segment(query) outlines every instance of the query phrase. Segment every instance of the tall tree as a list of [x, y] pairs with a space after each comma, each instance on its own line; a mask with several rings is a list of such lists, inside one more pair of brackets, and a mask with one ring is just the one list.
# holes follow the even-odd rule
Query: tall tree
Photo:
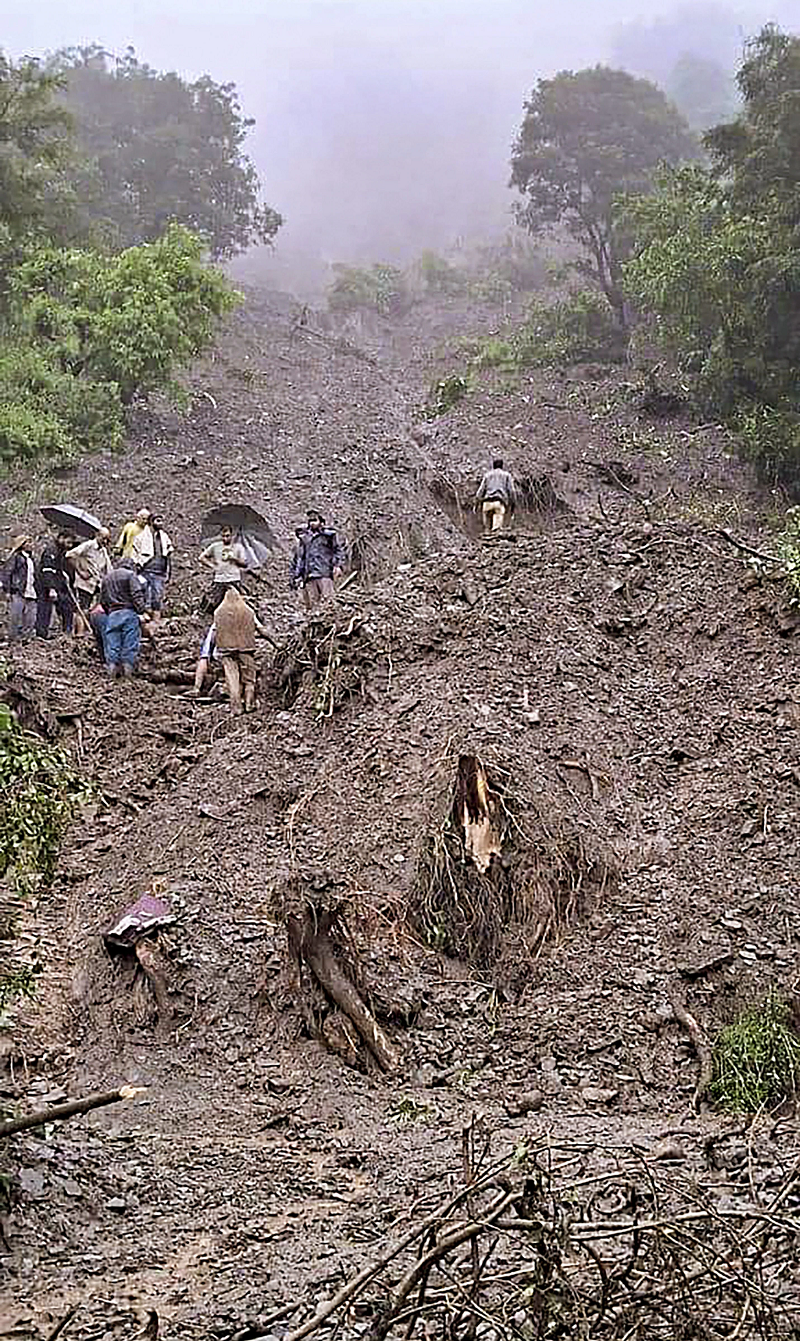
[[0, 50], [0, 230], [5, 236], [5, 247], [36, 234], [58, 232], [66, 217], [70, 195], [64, 172], [70, 156], [69, 115], [58, 99], [60, 80], [34, 60], [26, 59], [15, 63]]
[[710, 168], [667, 174], [656, 194], [628, 205], [628, 224], [635, 246], [626, 270], [626, 281], [637, 307], [654, 315], [659, 334], [668, 340], [684, 373], [693, 380], [704, 402], [739, 426], [764, 476], [800, 483], [800, 97], [800, 38], [766, 27], [749, 45], [737, 78], [744, 106], [737, 120], [710, 130], [704, 141], [711, 158]]
[[700, 133], [736, 115], [736, 86], [733, 73], [716, 61], [687, 52], [677, 60], [665, 83], [666, 92], [684, 116], [693, 131]]
[[139, 62], [131, 49], [118, 61], [97, 47], [60, 51], [53, 66], [64, 80], [66, 105], [74, 120], [78, 141], [92, 168], [86, 193], [88, 218], [105, 229], [112, 244], [126, 246], [156, 239], [171, 222], [179, 222], [204, 238], [214, 258], [232, 257], [255, 243], [272, 240], [282, 221], [278, 212], [260, 201], [258, 174], [242, 147], [252, 122], [243, 115], [235, 84], [219, 84], [206, 76], [189, 83], [175, 73], [161, 73]]
[[576, 267], [599, 285], [623, 325], [625, 318], [620, 272], [625, 246], [615, 224], [614, 200], [620, 195], [642, 194], [651, 187], [658, 166], [694, 157], [698, 147], [684, 119], [656, 85], [620, 70], [599, 66], [540, 80], [525, 108], [525, 117], [512, 153], [512, 182], [526, 197], [517, 209], [519, 218], [534, 235], [558, 226], [565, 227], [586, 253]]

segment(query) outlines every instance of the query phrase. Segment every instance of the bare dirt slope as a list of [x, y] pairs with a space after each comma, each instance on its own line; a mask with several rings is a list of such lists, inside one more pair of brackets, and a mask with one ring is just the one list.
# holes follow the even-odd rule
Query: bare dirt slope
[[[124, 457], [96, 459], [26, 495], [8, 489], [6, 525], [32, 520], [32, 505], [61, 491], [118, 522], [143, 502], [159, 506], [180, 550], [169, 624], [144, 670], [191, 664], [203, 624], [196, 618], [198, 521], [206, 505], [232, 497], [263, 507], [285, 548], [253, 593], [276, 634], [297, 649], [303, 626], [284, 583], [288, 541], [301, 508], [317, 503], [358, 545], [363, 570], [316, 632], [317, 673], [281, 684], [265, 651], [259, 709], [243, 721], [147, 679], [110, 688], [86, 652], [58, 643], [10, 656], [11, 673], [53, 717], [102, 796], [73, 831], [58, 881], [26, 923], [43, 968], [36, 1000], [22, 1011], [4, 1090], [19, 1102], [126, 1082], [148, 1087], [136, 1101], [13, 1143], [12, 1166], [22, 1196], [5, 1224], [6, 1335], [42, 1339], [72, 1303], [71, 1336], [126, 1335], [154, 1307], [167, 1337], [228, 1337], [303, 1290], [330, 1291], [396, 1219], [453, 1177], [462, 1124], [478, 1109], [506, 1148], [526, 1133], [627, 1143], [646, 1151], [678, 1129], [686, 1176], [707, 1172], [707, 1138], [736, 1124], [690, 1106], [698, 1068], [668, 1002], [676, 988], [711, 1029], [772, 982], [792, 985], [800, 925], [793, 875], [797, 860], [800, 702], [793, 619], [776, 587], [757, 581], [719, 528], [766, 549], [763, 503], [717, 430], [641, 420], [618, 378], [593, 370], [509, 382], [488, 375], [422, 446], [409, 433], [430, 378], [459, 364], [445, 337], [465, 333], [451, 311], [373, 338], [369, 353], [299, 325], [291, 306], [256, 296], [195, 383], [188, 413], [148, 415]], [[543, 939], [511, 927], [496, 964], [479, 969], [423, 946], [437, 931], [405, 920], [426, 843], [445, 815], [461, 755], [484, 759], [524, 808], [524, 844], [551, 867], [559, 842], [582, 854], [563, 879], [562, 923]], [[391, 1026], [404, 1060], [392, 1079], [361, 1074], [297, 1031], [285, 1006], [286, 938], [278, 895], [292, 876], [332, 886], [348, 907], [369, 979], [414, 1004], [412, 1024]], [[128, 901], [153, 886], [165, 890], [177, 913], [173, 1020], [143, 1017], [129, 967], [110, 961], [99, 935]], [[566, 506], [522, 516], [513, 535], [481, 542], [459, 508], [496, 445], [518, 476], [546, 477]], [[751, 1153], [752, 1177], [781, 1181], [797, 1130], [790, 1115], [764, 1132]], [[538, 1114], [514, 1115], [524, 1092], [541, 1092]]]

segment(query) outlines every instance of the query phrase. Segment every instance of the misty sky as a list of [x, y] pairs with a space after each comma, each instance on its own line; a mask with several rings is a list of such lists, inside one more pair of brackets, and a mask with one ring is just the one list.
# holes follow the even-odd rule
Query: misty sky
[[[249, 147], [263, 178], [265, 198], [287, 216], [277, 244], [277, 254], [307, 253], [325, 259], [405, 259], [428, 245], [443, 247], [458, 235], [473, 237], [505, 223], [513, 196], [506, 188], [510, 145], [521, 118], [522, 104], [539, 76], [608, 59], [613, 50], [615, 24], [638, 19], [649, 22], [680, 7], [678, 0], [391, 0], [3, 0], [0, 42], [13, 56], [96, 42], [117, 53], [130, 44], [149, 65], [237, 83], [247, 113], [258, 121]], [[748, 0], [735, 8], [742, 34], [771, 19], [800, 27], [800, 0]]]

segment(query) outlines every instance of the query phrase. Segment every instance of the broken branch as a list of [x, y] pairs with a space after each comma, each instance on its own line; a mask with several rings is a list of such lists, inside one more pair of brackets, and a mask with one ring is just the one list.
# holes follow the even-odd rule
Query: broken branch
[[57, 1105], [45, 1110], [41, 1110], [25, 1116], [0, 1123], [0, 1138], [54, 1121], [63, 1120], [90, 1112], [95, 1109], [114, 1103], [131, 1099], [146, 1091], [140, 1087], [123, 1086], [112, 1091], [93, 1094], [80, 1099]]

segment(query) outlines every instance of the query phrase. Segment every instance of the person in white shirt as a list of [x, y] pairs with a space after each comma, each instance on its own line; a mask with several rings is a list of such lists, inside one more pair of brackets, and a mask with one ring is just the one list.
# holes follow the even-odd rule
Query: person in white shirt
[[204, 605], [210, 612], [215, 612], [230, 587], [240, 591], [242, 578], [247, 567], [248, 561], [244, 547], [233, 538], [233, 533], [230, 527], [224, 527], [221, 532], [220, 539], [207, 546], [200, 556], [200, 562], [213, 570], [213, 585]]
[[171, 539], [156, 516], [152, 515], [137, 536], [133, 539], [130, 549], [130, 555], [147, 589], [146, 595], [148, 608], [152, 613], [153, 622], [160, 620], [165, 587], [171, 576], [174, 547]]
[[95, 604], [104, 578], [113, 566], [110, 554], [110, 531], [106, 528], [101, 528], [93, 538], [82, 542], [68, 551], [66, 557], [75, 575], [74, 584], [80, 609], [86, 611]]

